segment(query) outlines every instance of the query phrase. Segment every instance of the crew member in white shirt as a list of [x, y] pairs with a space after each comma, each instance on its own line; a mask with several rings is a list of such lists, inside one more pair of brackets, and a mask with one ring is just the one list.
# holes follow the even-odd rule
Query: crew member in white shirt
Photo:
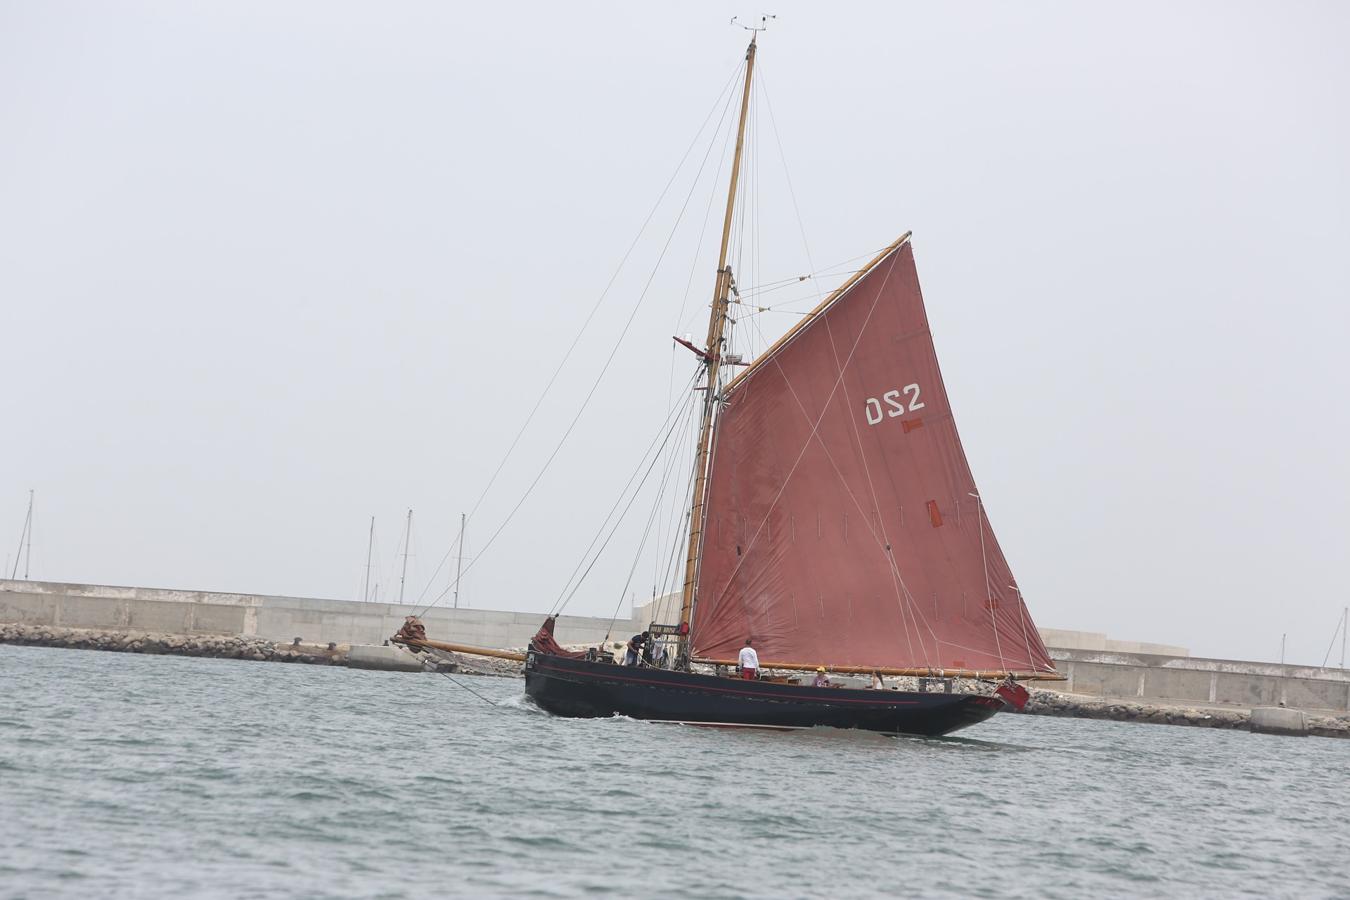
[[759, 663], [757, 653], [753, 647], [751, 638], [747, 638], [744, 646], [739, 653], [739, 663], [741, 671], [741, 678], [747, 680], [756, 680], [758, 676]]

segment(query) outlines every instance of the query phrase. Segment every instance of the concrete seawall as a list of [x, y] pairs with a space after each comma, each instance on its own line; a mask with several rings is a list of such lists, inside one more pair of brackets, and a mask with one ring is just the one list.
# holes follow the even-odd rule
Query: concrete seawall
[[[543, 622], [545, 613], [435, 607], [425, 611], [423, 606], [278, 596], [44, 582], [0, 580], [0, 622], [79, 628], [157, 632], [191, 635], [237, 635], [287, 643], [296, 638], [316, 643], [380, 644], [396, 632], [407, 615], [421, 615], [430, 634], [460, 643], [495, 648], [525, 646]], [[613, 639], [626, 639], [639, 628], [628, 615], [614, 622], [598, 617], [559, 616], [554, 634], [560, 643], [597, 643], [613, 627]]]
[[[394, 646], [331, 644], [283, 644], [254, 637], [157, 633], [132, 630], [81, 629], [61, 626], [0, 623], [0, 643], [82, 650], [95, 650], [154, 655], [187, 656], [259, 661], [301, 663], [402, 672], [458, 672], [464, 674], [515, 677], [524, 675], [520, 662], [434, 651], [417, 655]], [[1350, 714], [1307, 715], [1301, 710], [1280, 708], [1197, 707], [1164, 700], [1145, 703], [1094, 698], [1034, 688], [1024, 714], [1247, 730], [1279, 735], [1313, 735], [1350, 738]], [[960, 690], [981, 690], [980, 685], [962, 683]]]
[[1350, 674], [1343, 670], [1242, 661], [1159, 655], [1100, 652], [1050, 648], [1058, 669], [1069, 680], [1045, 685], [1071, 693], [1117, 699], [1142, 699], [1157, 698], [1211, 705], [1231, 705], [1243, 707], [1282, 706], [1341, 711], [1350, 710]]
[[[475, 609], [424, 609], [419, 606], [277, 596], [60, 583], [0, 580], [0, 623], [197, 635], [241, 636], [288, 644], [296, 637], [313, 644], [379, 644], [396, 632], [406, 615], [421, 614], [432, 637], [471, 645], [499, 648], [525, 646], [544, 620], [544, 614]], [[1045, 630], [1051, 654], [1067, 682], [1043, 682], [1040, 686], [1076, 695], [1131, 701], [1160, 700], [1186, 704], [1242, 707], [1281, 706], [1344, 712], [1350, 709], [1350, 674], [1342, 670], [1191, 657], [1183, 649], [1157, 644], [1113, 641], [1099, 634]], [[618, 641], [647, 626], [651, 613], [648, 605], [615, 622], [597, 617], [559, 616], [555, 636], [564, 644], [596, 644], [608, 635]], [[1056, 635], [1074, 648], [1055, 646]]]

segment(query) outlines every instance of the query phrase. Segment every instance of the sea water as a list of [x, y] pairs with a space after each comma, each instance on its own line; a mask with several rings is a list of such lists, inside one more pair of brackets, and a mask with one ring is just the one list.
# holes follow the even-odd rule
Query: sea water
[[519, 680], [0, 646], [0, 895], [7, 897], [371, 897], [612, 895], [622, 897], [1350, 897], [1350, 741], [1278, 737], [1208, 729], [1006, 715], [946, 739], [899, 738], [827, 729], [784, 733], [551, 717], [524, 701]]

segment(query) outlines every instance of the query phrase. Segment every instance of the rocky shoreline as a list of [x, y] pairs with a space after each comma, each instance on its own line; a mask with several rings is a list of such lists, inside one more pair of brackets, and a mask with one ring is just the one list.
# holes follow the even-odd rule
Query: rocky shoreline
[[[242, 636], [186, 635], [129, 631], [113, 631], [0, 623], [0, 643], [77, 649], [325, 665], [346, 666], [350, 644], [289, 644]], [[1023, 714], [1242, 730], [1251, 729], [1251, 712], [1240, 708], [1197, 707], [1078, 696], [1034, 688]], [[522, 677], [523, 665], [517, 661], [436, 651], [419, 654], [426, 671], [500, 677]], [[1335, 715], [1306, 715], [1307, 735], [1350, 738], [1350, 713]]]

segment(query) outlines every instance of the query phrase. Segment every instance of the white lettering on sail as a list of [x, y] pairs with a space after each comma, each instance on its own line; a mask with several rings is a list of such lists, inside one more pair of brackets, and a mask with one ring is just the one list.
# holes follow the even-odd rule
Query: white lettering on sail
[[[885, 392], [880, 399], [871, 396], [865, 400], [865, 411], [868, 425], [877, 425], [888, 417], [898, 417], [907, 412], [914, 412], [925, 408], [925, 404], [919, 400], [920, 390], [919, 384], [913, 383], [900, 388]], [[908, 407], [904, 402], [908, 396]], [[882, 400], [885, 404], [884, 415]]]
[[868, 398], [866, 402], [866, 413], [869, 426], [881, 422], [883, 417], [880, 402], [874, 398]]

